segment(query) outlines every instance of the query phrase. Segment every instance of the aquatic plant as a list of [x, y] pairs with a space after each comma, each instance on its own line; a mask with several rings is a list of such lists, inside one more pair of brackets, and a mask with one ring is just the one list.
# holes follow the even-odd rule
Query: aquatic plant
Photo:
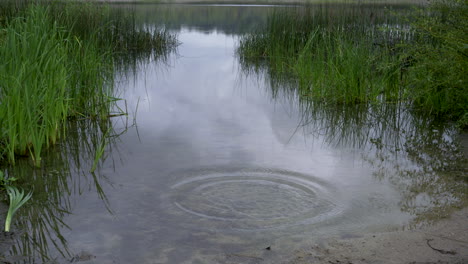
[[136, 64], [138, 60], [147, 59], [157, 59], [165, 56], [174, 51], [178, 44], [176, 35], [168, 32], [164, 27], [149, 28], [137, 23], [134, 10], [127, 7], [112, 6], [85, 2], [75, 2], [63, 3], [49, 3], [52, 18], [58, 23], [80, 39], [86, 41], [90, 40], [96, 43], [98, 48], [102, 49], [106, 52], [111, 52], [113, 60], [118, 69], [123, 68], [131, 67]]
[[5, 186], [9, 186], [18, 179], [14, 178], [16, 177], [6, 177], [4, 173], [1, 170], [0, 173], [0, 188], [5, 188]]
[[104, 153], [107, 141], [107, 137], [108, 137], [107, 133], [103, 135], [100, 142], [97, 147], [95, 154], [94, 161], [93, 159], [93, 164], [90, 171], [92, 173], [95, 171], [98, 165], [98, 163]]
[[75, 3], [39, 2], [40, 4], [25, 4], [20, 7], [13, 5], [0, 5], [0, 13], [3, 18], [0, 24], [0, 88], [0, 159], [14, 164], [17, 156], [30, 156], [36, 166], [41, 166], [41, 154], [44, 148], [51, 146], [66, 135], [66, 128], [65, 124], [68, 120], [85, 118], [103, 120], [115, 115], [110, 112], [117, 100], [113, 94], [115, 67], [126, 63], [129, 55], [136, 59], [145, 56], [159, 56], [177, 45], [175, 37], [164, 31], [155, 31], [151, 33], [144, 29], [137, 28], [132, 21], [132, 17], [116, 15], [101, 5]]
[[265, 28], [256, 33], [242, 36], [238, 50], [244, 68], [266, 67], [271, 75], [283, 75], [283, 81], [295, 82], [301, 95], [311, 100], [324, 101], [328, 103], [363, 103], [368, 102], [395, 101], [400, 97], [399, 84], [399, 68], [387, 65], [395, 65], [396, 57], [392, 55], [387, 43], [394, 37], [390, 34], [377, 31], [377, 22], [372, 9], [363, 15], [356, 6], [351, 6], [351, 11], [347, 10], [340, 17], [336, 14], [330, 15], [332, 8], [320, 6], [316, 8], [311, 6], [301, 10], [276, 12], [271, 15]]
[[[102, 205], [112, 214], [111, 205], [105, 193], [106, 187], [112, 184], [106, 176], [99, 172], [101, 166], [97, 166], [95, 173], [89, 173], [93, 165], [93, 160], [103, 140], [106, 141], [106, 152], [112, 151], [117, 145], [117, 141], [120, 134], [125, 133], [126, 129], [125, 124], [127, 116], [122, 116], [118, 118], [103, 120], [82, 119], [74, 122], [67, 122], [67, 138], [57, 145], [43, 150], [43, 164], [41, 169], [37, 169], [31, 166], [29, 161], [25, 159], [18, 159], [15, 166], [9, 166], [9, 175], [14, 175], [27, 185], [22, 188], [34, 190], [34, 201], [21, 209], [17, 215], [17, 228], [22, 230], [22, 236], [15, 240], [8, 255], [13, 256], [25, 256], [24, 263], [45, 263], [59, 259], [68, 260], [73, 257], [73, 250], [69, 248], [66, 238], [63, 233], [68, 228], [67, 217], [73, 212], [73, 197], [91, 194], [96, 194], [102, 201]], [[107, 159], [113, 159], [116, 155], [103, 155], [100, 162]], [[123, 122], [122, 126], [114, 124], [116, 122]], [[110, 160], [106, 162], [115, 162]]]
[[9, 232], [10, 230], [11, 223], [14, 215], [18, 209], [22, 206], [31, 198], [32, 194], [31, 192], [25, 195], [25, 194], [23, 190], [19, 190], [15, 187], [10, 186], [6, 186], [6, 189], [10, 200], [8, 212], [6, 217], [5, 226], [5, 232]]
[[8, 161], [14, 163], [16, 155], [30, 155], [35, 165], [40, 167], [42, 147], [55, 143], [57, 139], [64, 135], [64, 122], [72, 115], [103, 117], [109, 107], [106, 97], [111, 93], [110, 86], [112, 64], [105, 63], [107, 55], [101, 53], [89, 43], [83, 43], [50, 20], [48, 8], [33, 6], [26, 10], [24, 17], [20, 17], [10, 20], [3, 32], [3, 40], [0, 45], [0, 56], [4, 59], [0, 65], [0, 92], [1, 96], [0, 113], [0, 122], [2, 129], [1, 143], [4, 147]]
[[[467, 126], [468, 122], [467, 57], [468, 5], [466, 1], [450, 0], [440, 0], [433, 3], [428, 7], [410, 11], [408, 16], [389, 13], [376, 15], [373, 10], [367, 11], [351, 11], [352, 15], [333, 16], [338, 12], [330, 8], [312, 6], [291, 12], [276, 12], [271, 15], [266, 27], [253, 34], [246, 35], [241, 38], [238, 52], [244, 71], [265, 71], [267, 78], [281, 79], [284, 85], [295, 87], [300, 95], [308, 100], [320, 101], [330, 104], [382, 103], [409, 102], [414, 109], [427, 111], [440, 117], [458, 119], [461, 126]], [[351, 5], [350, 10], [360, 10], [361, 6]]]
[[31, 198], [32, 194], [31, 192], [25, 195], [23, 190], [20, 190], [10, 184], [17, 180], [15, 177], [8, 177], [0, 170], [0, 188], [5, 189], [9, 197], [9, 207], [5, 222], [5, 232], [9, 232], [12, 220], [14, 215], [18, 209], [22, 206]]
[[414, 41], [403, 46], [405, 51], [401, 57], [411, 58], [411, 65], [407, 71], [407, 84], [406, 89], [410, 90], [415, 106], [439, 116], [448, 117], [459, 121], [459, 125], [468, 127], [468, 45], [468, 2], [456, 0], [439, 0], [432, 1], [428, 8], [415, 10], [409, 18], [416, 37]]

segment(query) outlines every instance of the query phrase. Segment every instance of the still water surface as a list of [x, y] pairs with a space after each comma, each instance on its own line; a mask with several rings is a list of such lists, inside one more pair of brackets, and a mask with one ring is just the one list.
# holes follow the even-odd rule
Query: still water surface
[[[440, 166], [450, 167], [453, 160], [458, 160], [456, 135], [449, 125], [432, 126], [430, 121], [412, 116], [403, 106], [370, 107], [347, 109], [332, 109], [307, 107], [289, 92], [274, 92], [262, 74], [247, 74], [241, 70], [235, 51], [240, 32], [247, 30], [243, 25], [254, 22], [222, 14], [246, 13], [259, 14], [264, 7], [191, 7], [205, 9], [208, 20], [218, 14], [226, 20], [224, 24], [207, 25], [186, 20], [173, 27], [181, 43], [176, 54], [172, 54], [164, 62], [146, 61], [141, 63], [136, 73], [120, 77], [118, 96], [125, 99], [129, 117], [113, 119], [114, 130], [122, 133], [113, 139], [96, 174], [89, 173], [91, 155], [86, 157], [84, 145], [63, 147], [82, 158], [73, 158], [45, 169], [44, 174], [65, 174], [63, 180], [49, 185], [59, 189], [50, 191], [55, 198], [46, 198], [28, 213], [28, 234], [16, 238], [11, 255], [27, 255], [26, 259], [19, 257], [17, 263], [44, 262], [115, 263], [224, 263], [234, 256], [242, 263], [279, 263], [297, 249], [306, 247], [329, 237], [353, 237], [367, 233], [406, 229], [424, 222], [417, 217], [432, 212], [428, 209], [441, 207], [435, 200], [448, 207], [459, 201], [459, 193], [449, 193], [444, 187], [445, 182], [431, 159], [434, 152], [443, 152], [450, 159]], [[151, 27], [150, 6], [136, 6], [144, 23]], [[420, 190], [416, 187], [436, 179], [438, 186]], [[266, 19], [258, 14], [250, 17], [260, 23]], [[426, 179], [427, 174], [440, 178]]]
[[[212, 254], [264, 248], [280, 239], [289, 244], [294, 236], [298, 241], [321, 235], [341, 234], [371, 230], [385, 230], [397, 228], [410, 219], [397, 207], [401, 195], [391, 186], [373, 178], [371, 169], [360, 161], [360, 152], [323, 145], [320, 137], [314, 140], [298, 130], [301, 114], [290, 100], [272, 101], [266, 90], [257, 80], [241, 78], [234, 54], [236, 38], [221, 33], [180, 30], [179, 37], [181, 42], [178, 57], [166, 72], [160, 72], [149, 65], [143, 73], [131, 81], [124, 97], [131, 103], [140, 100], [137, 116], [138, 136], [136, 130], [130, 130], [121, 137], [120, 154], [125, 160], [119, 166], [106, 168], [118, 191], [106, 192], [116, 219], [110, 224], [101, 221], [99, 215], [107, 215], [105, 211], [90, 212], [88, 202], [80, 201], [83, 211], [72, 218], [68, 223], [82, 223], [87, 218], [85, 227], [80, 224], [72, 230], [78, 232], [84, 241], [94, 241], [98, 229], [102, 242], [115, 241], [120, 246], [113, 246], [111, 251], [125, 249], [121, 260], [141, 259], [140, 263], [149, 263], [153, 260], [169, 258], [174, 264], [194, 254]], [[85, 233], [81, 231], [89, 225], [99, 225]], [[97, 252], [108, 251], [104, 247]]]

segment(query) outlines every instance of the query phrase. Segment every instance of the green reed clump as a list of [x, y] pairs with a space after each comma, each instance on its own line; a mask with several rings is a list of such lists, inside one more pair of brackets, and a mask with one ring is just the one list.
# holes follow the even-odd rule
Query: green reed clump
[[307, 44], [301, 52], [292, 68], [301, 81], [302, 94], [308, 98], [317, 99], [328, 102], [341, 103], [357, 103], [391, 101], [397, 101], [400, 94], [398, 85], [399, 79], [398, 69], [393, 67], [383, 68], [380, 64], [384, 62], [390, 63], [395, 59], [385, 51], [377, 51], [372, 42], [359, 42], [335, 32], [317, 32], [316, 34], [323, 33], [318, 42], [311, 44], [317, 36], [311, 35]]
[[156, 53], [156, 55], [162, 55], [174, 50], [178, 43], [175, 35], [169, 33], [163, 28], [147, 28], [141, 24], [136, 23], [135, 12], [129, 8], [113, 7], [102, 4], [89, 2], [71, 1], [23, 0], [6, 0], [0, 4], [0, 22], [5, 23], [8, 19], [15, 18], [31, 5], [40, 5], [48, 8], [49, 16], [53, 21], [57, 22], [59, 26], [64, 28], [73, 35], [84, 41], [91, 40], [97, 42], [99, 48], [103, 48], [105, 52], [110, 49], [114, 55], [128, 55], [128, 53]]
[[459, 120], [461, 126], [468, 127], [468, 8], [468, 2], [457, 0], [441, 0], [433, 2], [427, 9], [416, 10], [413, 14], [411, 25], [416, 37], [415, 41], [404, 46], [406, 52], [404, 56], [412, 58], [413, 64], [408, 70], [407, 78], [408, 82], [407, 89], [411, 92], [415, 105], [434, 114]]
[[3, 60], [0, 64], [0, 141], [3, 151], [2, 156], [6, 156], [9, 162], [14, 162], [16, 155], [30, 155], [36, 165], [40, 166], [42, 147], [55, 143], [58, 138], [64, 135], [64, 121], [72, 115], [89, 116], [96, 116], [104, 114], [110, 107], [108, 98], [111, 94], [112, 64], [107, 55], [96, 48], [92, 42], [84, 42], [72, 35], [50, 18], [50, 10], [40, 6], [30, 6], [21, 16], [10, 20], [2, 30], [0, 45], [0, 56]]
[[140, 28], [136, 26], [134, 14], [125, 10], [112, 9], [104, 5], [95, 4], [46, 1], [9, 1], [0, 3], [0, 65], [0, 159], [13, 163], [18, 155], [30, 156], [36, 166], [40, 166], [42, 149], [55, 143], [58, 139], [65, 136], [65, 122], [72, 118], [106, 119], [110, 117], [111, 108], [119, 99], [113, 96], [113, 79], [116, 69], [129, 67], [125, 65], [146, 57], [157, 58], [172, 52], [177, 45], [176, 37], [161, 29]]
[[468, 5], [466, 1], [454, 0], [439, 0], [422, 9], [409, 11], [409, 20], [402, 22], [402, 16], [387, 14], [377, 14], [374, 9], [366, 12], [347, 11], [331, 8], [304, 8], [298, 11], [276, 13], [272, 14], [266, 27], [253, 34], [242, 37], [238, 51], [244, 70], [266, 68], [270, 78], [292, 83], [297, 86], [301, 95], [308, 99], [336, 103], [388, 102], [404, 101], [411, 103], [415, 109], [424, 110], [438, 116], [458, 120], [459, 124], [466, 127], [468, 123], [468, 87], [467, 83], [468, 49]]
[[90, 40], [97, 42], [97, 46], [105, 50], [110, 50], [117, 65], [123, 66], [130, 61], [150, 57], [157, 58], [168, 54], [173, 51], [178, 44], [176, 36], [168, 32], [163, 28], [147, 28], [140, 24], [136, 23], [135, 13], [131, 10], [127, 8], [121, 8], [98, 4], [77, 2], [73, 3], [61, 3], [60, 2], [50, 4], [52, 18], [62, 26], [68, 29], [74, 35], [85, 41]]
[[[148, 58], [156, 59], [165, 56], [174, 50], [178, 44], [176, 36], [162, 29], [157, 28], [151, 29], [137, 25], [132, 10], [119, 8], [112, 8], [106, 5], [76, 2], [72, 3], [52, 2], [47, 5], [50, 10], [50, 16], [60, 26], [67, 29], [74, 38], [79, 39], [80, 45], [88, 45], [83, 50], [94, 50], [94, 52], [104, 53], [113, 60], [113, 65], [118, 69], [125, 69], [132, 65], [137, 64], [137, 60]], [[88, 109], [90, 105], [104, 105], [109, 100], [114, 101], [119, 99], [108, 96], [102, 96], [102, 93], [95, 93], [91, 92], [93, 86], [83, 82], [83, 88], [74, 91], [80, 93], [73, 97], [80, 99], [83, 109]], [[96, 69], [101, 63], [98, 58], [91, 55], [91, 58], [77, 58], [77, 61], [83, 61], [76, 65], [76, 69], [81, 73], [91, 78], [81, 78], [95, 80], [94, 75], [100, 75], [101, 71]], [[105, 78], [100, 77], [101, 81], [106, 82]], [[80, 78], [78, 74], [71, 78]], [[91, 97], [88, 95], [96, 95]]]
[[244, 36], [241, 40], [238, 52], [241, 57], [241, 64], [246, 68], [262, 65], [268, 67], [270, 72], [274, 75], [284, 75], [291, 79], [298, 80], [298, 84], [301, 95], [314, 100], [338, 103], [358, 103], [374, 101], [393, 101], [399, 98], [400, 92], [398, 88], [399, 78], [399, 68], [386, 65], [395, 65], [396, 57], [392, 56], [388, 45], [391, 35], [380, 34], [377, 30], [376, 21], [372, 12], [364, 16], [356, 10], [338, 15], [330, 15], [331, 9], [325, 8], [316, 10], [310, 7], [302, 11], [274, 13], [269, 19], [266, 28], [257, 33]]

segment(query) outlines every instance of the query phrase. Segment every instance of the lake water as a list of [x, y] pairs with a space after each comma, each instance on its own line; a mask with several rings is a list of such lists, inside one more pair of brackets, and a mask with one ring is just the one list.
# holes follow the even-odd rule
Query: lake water
[[22, 212], [17, 234], [10, 243], [9, 257], [13, 263], [281, 263], [297, 249], [305, 248], [330, 237], [358, 237], [368, 233], [408, 229], [427, 224], [444, 216], [464, 202], [466, 184], [463, 180], [466, 164], [460, 145], [463, 141], [452, 125], [414, 114], [403, 105], [340, 107], [324, 107], [300, 101], [294, 91], [273, 89], [265, 74], [245, 73], [235, 52], [240, 34], [253, 31], [254, 25], [264, 23], [268, 12], [277, 7], [247, 6], [168, 6], [136, 5], [138, 21], [151, 28], [165, 20], [167, 28], [177, 33], [181, 46], [165, 60], [140, 62], [134, 72], [119, 77], [117, 96], [126, 100], [120, 104], [130, 115], [112, 119], [113, 133], [98, 169], [89, 173], [102, 126], [83, 121], [69, 130], [77, 132], [75, 138], [52, 149], [41, 170], [34, 170], [27, 164], [14, 170], [35, 180], [37, 198]]

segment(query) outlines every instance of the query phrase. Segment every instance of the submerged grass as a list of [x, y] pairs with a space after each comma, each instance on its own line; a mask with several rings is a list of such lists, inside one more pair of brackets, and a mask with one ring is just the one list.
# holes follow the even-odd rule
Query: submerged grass
[[28, 4], [28, 0], [0, 4], [0, 83], [0, 159], [13, 164], [18, 156], [30, 156], [35, 166], [40, 166], [43, 148], [55, 144], [59, 138], [66, 137], [66, 120], [86, 118], [100, 120], [109, 118], [112, 106], [118, 99], [113, 96], [113, 77], [117, 66], [124, 64], [128, 57], [157, 56], [171, 51], [177, 44], [175, 37], [162, 30], [154, 29], [153, 33], [143, 29], [138, 29], [132, 21], [132, 17], [116, 15], [103, 5], [96, 5], [76, 3], [52, 3]]

